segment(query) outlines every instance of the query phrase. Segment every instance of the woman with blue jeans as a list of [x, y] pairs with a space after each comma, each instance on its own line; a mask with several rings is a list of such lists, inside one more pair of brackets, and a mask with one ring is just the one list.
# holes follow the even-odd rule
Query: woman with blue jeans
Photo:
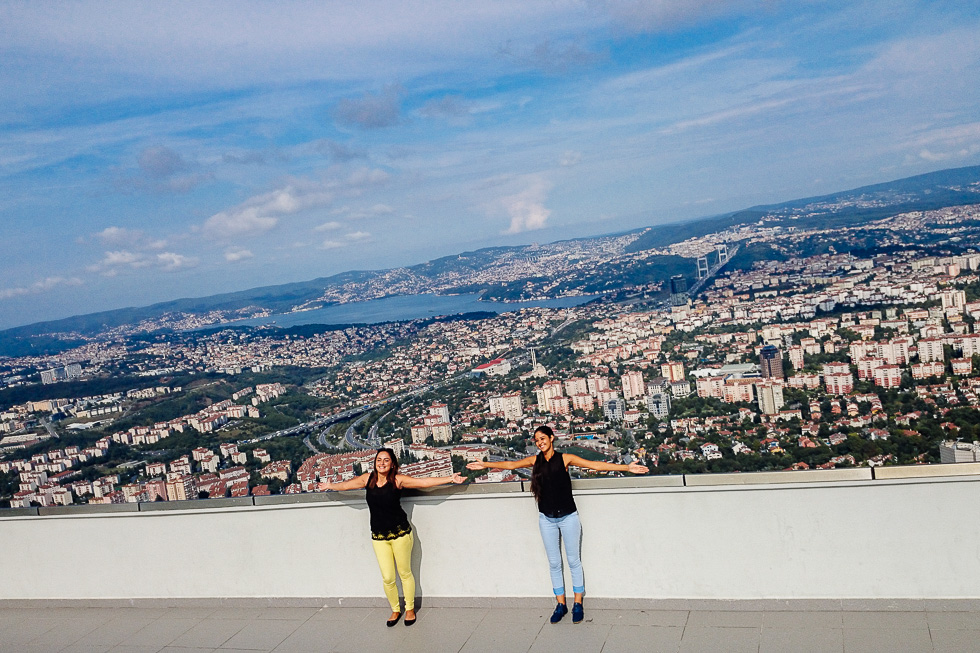
[[550, 623], [558, 623], [568, 611], [566, 601], [560, 544], [563, 540], [573, 585], [574, 599], [572, 614], [573, 623], [580, 623], [584, 618], [583, 601], [585, 586], [580, 554], [582, 529], [572, 492], [568, 467], [572, 465], [598, 471], [626, 471], [636, 474], [644, 474], [649, 471], [647, 467], [634, 463], [626, 465], [587, 460], [573, 454], [558, 454], [554, 448], [554, 433], [550, 427], [542, 425], [534, 431], [534, 441], [539, 450], [539, 454], [515, 461], [481, 462], [470, 463], [467, 468], [475, 470], [491, 468], [504, 469], [532, 468], [531, 489], [536, 499], [539, 511], [539, 527], [547, 554], [554, 593], [558, 601]]

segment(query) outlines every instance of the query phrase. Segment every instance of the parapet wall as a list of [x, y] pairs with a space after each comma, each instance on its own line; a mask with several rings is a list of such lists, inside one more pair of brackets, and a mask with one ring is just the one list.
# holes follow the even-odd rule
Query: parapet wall
[[[629, 599], [941, 599], [980, 598], [980, 520], [973, 518], [980, 485], [980, 464], [900, 468], [859, 469], [833, 471], [634, 478], [576, 481], [576, 498], [584, 529], [583, 552], [588, 596]], [[359, 492], [221, 500], [0, 512], [0, 600], [55, 599], [154, 599], [277, 598], [375, 599], [381, 596], [380, 577], [370, 543], [367, 509]], [[414, 566], [423, 597], [548, 597], [551, 588], [534, 502], [521, 483], [444, 488], [404, 499], [417, 537]]]

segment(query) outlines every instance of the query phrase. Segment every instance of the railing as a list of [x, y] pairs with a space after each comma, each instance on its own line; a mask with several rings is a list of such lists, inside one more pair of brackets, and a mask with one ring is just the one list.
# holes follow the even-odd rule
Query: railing
[[[583, 547], [587, 592], [592, 597], [635, 599], [929, 599], [980, 598], [980, 525], [974, 514], [980, 483], [980, 463], [870, 469], [594, 479], [573, 483], [584, 530]], [[380, 577], [369, 540], [368, 516], [361, 492], [347, 492], [154, 503], [14, 509], [0, 512], [0, 599], [188, 599], [273, 597], [380, 598]], [[443, 488], [404, 499], [417, 539], [413, 564], [422, 596], [432, 597], [548, 597], [550, 584], [534, 503], [523, 482]]]

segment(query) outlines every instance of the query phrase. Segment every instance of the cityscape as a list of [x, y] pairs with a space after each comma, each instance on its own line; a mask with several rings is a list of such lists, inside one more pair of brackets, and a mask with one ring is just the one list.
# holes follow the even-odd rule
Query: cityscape
[[[372, 469], [375, 447], [391, 447], [413, 477], [467, 473], [477, 484], [521, 480], [514, 471], [466, 472], [468, 461], [520, 459], [537, 451], [529, 437], [538, 424], [553, 426], [559, 450], [610, 462], [640, 461], [658, 475], [980, 462], [980, 336], [973, 328], [980, 311], [980, 252], [975, 247], [980, 203], [898, 213], [837, 228], [831, 241], [823, 222], [855, 206], [847, 201], [788, 226], [766, 218], [641, 251], [627, 251], [650, 232], [537, 246], [555, 279], [578, 280], [563, 292], [582, 303], [562, 308], [516, 304], [512, 311], [471, 313], [358, 325], [236, 325], [209, 312], [91, 333], [58, 333], [62, 341], [80, 343], [53, 354], [2, 358], [0, 474], [3, 505], [13, 507], [167, 501], [314, 492], [319, 482], [340, 482]], [[666, 255], [686, 262], [686, 274], [661, 266], [659, 279], [643, 277], [596, 294], [594, 281], [625, 260], [640, 264]], [[533, 259], [516, 266], [507, 250], [499, 266], [507, 283], [542, 277]], [[401, 278], [377, 287], [380, 295], [404, 291]], [[456, 283], [469, 284], [487, 274], [480, 269]], [[966, 189], [980, 195], [980, 181]]]

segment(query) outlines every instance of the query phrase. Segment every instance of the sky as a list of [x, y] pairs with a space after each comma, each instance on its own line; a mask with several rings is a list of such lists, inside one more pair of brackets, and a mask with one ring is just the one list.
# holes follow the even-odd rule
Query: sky
[[980, 13], [977, 1], [697, 0], [434, 0], [285, 2], [56, 2], [4, 1], [0, 13], [0, 328], [104, 310], [311, 279], [350, 270], [395, 268], [486, 246], [524, 244], [619, 232], [862, 186], [934, 170], [980, 164]]

